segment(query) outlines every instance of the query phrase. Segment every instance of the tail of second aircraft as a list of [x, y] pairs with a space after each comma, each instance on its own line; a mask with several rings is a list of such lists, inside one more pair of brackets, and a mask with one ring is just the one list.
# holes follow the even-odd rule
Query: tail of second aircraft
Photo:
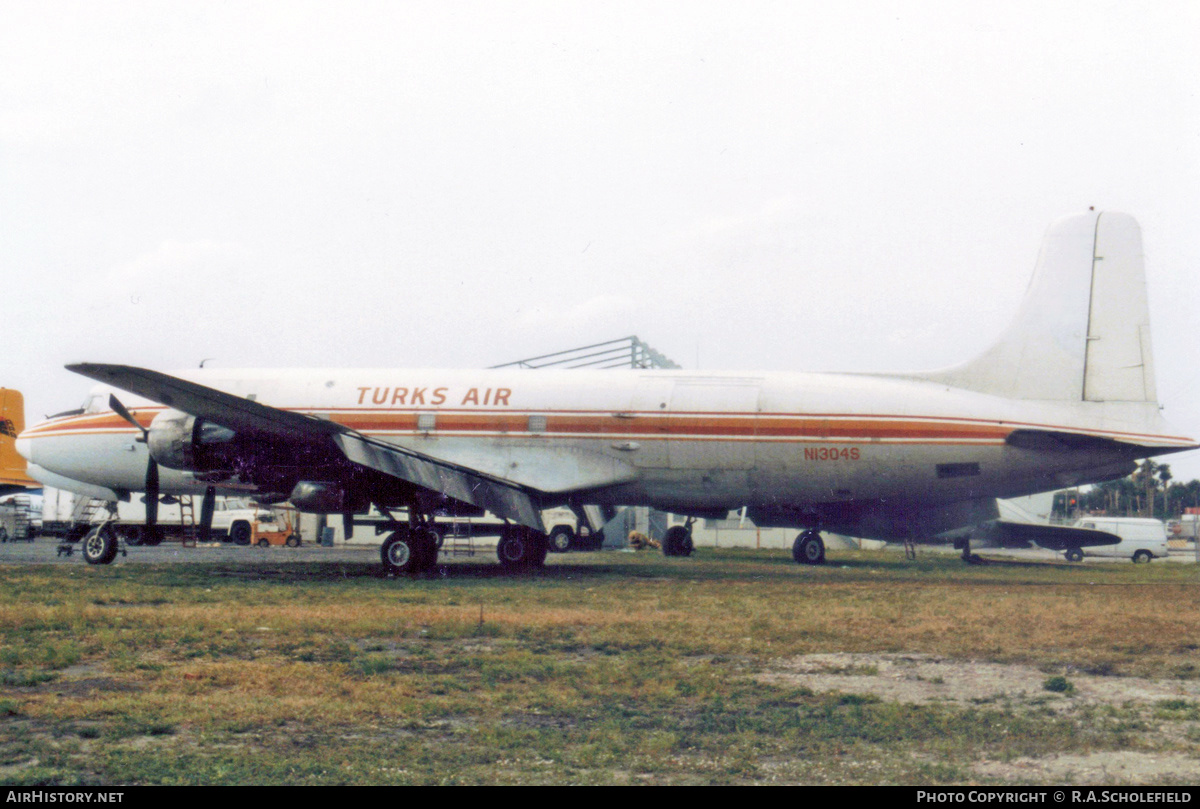
[[19, 391], [0, 388], [0, 486], [35, 486], [40, 485], [26, 474], [26, 460], [17, 453], [15, 447], [16, 436], [24, 429], [24, 413], [23, 396]]
[[1044, 240], [1033, 277], [1015, 321], [994, 345], [971, 361], [957, 367], [920, 374], [920, 378], [993, 395], [1019, 399], [1084, 402], [1157, 402], [1140, 227], [1132, 217], [1119, 213], [1091, 212], [1062, 219], [1051, 226]]

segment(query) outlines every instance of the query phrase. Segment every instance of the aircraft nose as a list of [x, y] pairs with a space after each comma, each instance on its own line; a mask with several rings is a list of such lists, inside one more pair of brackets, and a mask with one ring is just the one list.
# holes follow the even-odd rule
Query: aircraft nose
[[28, 438], [25, 433], [21, 433], [15, 440], [15, 448], [18, 453], [28, 461], [32, 461], [32, 447], [33, 443], [32, 439]]

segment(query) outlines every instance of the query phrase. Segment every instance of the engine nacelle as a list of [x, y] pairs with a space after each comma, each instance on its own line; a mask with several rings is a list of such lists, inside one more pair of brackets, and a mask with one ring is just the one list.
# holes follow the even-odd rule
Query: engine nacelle
[[302, 480], [297, 482], [287, 499], [294, 506], [301, 511], [311, 513], [363, 513], [370, 508], [370, 500], [360, 493], [348, 490], [336, 482], [308, 481]]
[[198, 472], [229, 471], [234, 469], [237, 457], [236, 434], [233, 430], [176, 410], [166, 410], [155, 417], [148, 430], [147, 444], [152, 457], [159, 465], [176, 470]]

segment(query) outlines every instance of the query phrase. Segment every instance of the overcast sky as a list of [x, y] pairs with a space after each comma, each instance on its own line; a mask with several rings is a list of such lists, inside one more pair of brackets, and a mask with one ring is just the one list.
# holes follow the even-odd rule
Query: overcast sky
[[[157, 368], [265, 366], [480, 367], [634, 333], [688, 369], [911, 370], [953, 365], [984, 349], [1008, 323], [1026, 286], [1044, 230], [1056, 218], [1092, 207], [1133, 213], [1143, 226], [1160, 399], [1171, 422], [1200, 437], [1200, 226], [1199, 5], [1193, 2], [562, 2], [0, 2], [0, 313], [7, 347], [0, 385], [24, 391], [31, 420], [79, 404], [91, 383], [61, 368], [71, 361], [123, 362]], [[1178, 476], [1200, 477], [1200, 456], [1169, 458]]]

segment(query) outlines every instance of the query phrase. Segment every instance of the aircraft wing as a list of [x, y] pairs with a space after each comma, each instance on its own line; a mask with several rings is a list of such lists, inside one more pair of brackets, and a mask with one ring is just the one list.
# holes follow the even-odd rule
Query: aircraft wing
[[273, 407], [163, 373], [131, 366], [83, 363], [65, 366], [69, 370], [235, 431], [250, 432], [286, 440], [329, 440], [351, 462], [400, 479], [538, 530], [542, 529], [541, 517], [529, 490], [469, 468], [432, 458], [421, 453], [373, 439], [335, 422]]
[[331, 436], [345, 429], [335, 423], [310, 416], [267, 406], [251, 400], [155, 371], [130, 366], [82, 363], [65, 366], [69, 370], [200, 418], [206, 419], [236, 431], [258, 432], [292, 439]]

